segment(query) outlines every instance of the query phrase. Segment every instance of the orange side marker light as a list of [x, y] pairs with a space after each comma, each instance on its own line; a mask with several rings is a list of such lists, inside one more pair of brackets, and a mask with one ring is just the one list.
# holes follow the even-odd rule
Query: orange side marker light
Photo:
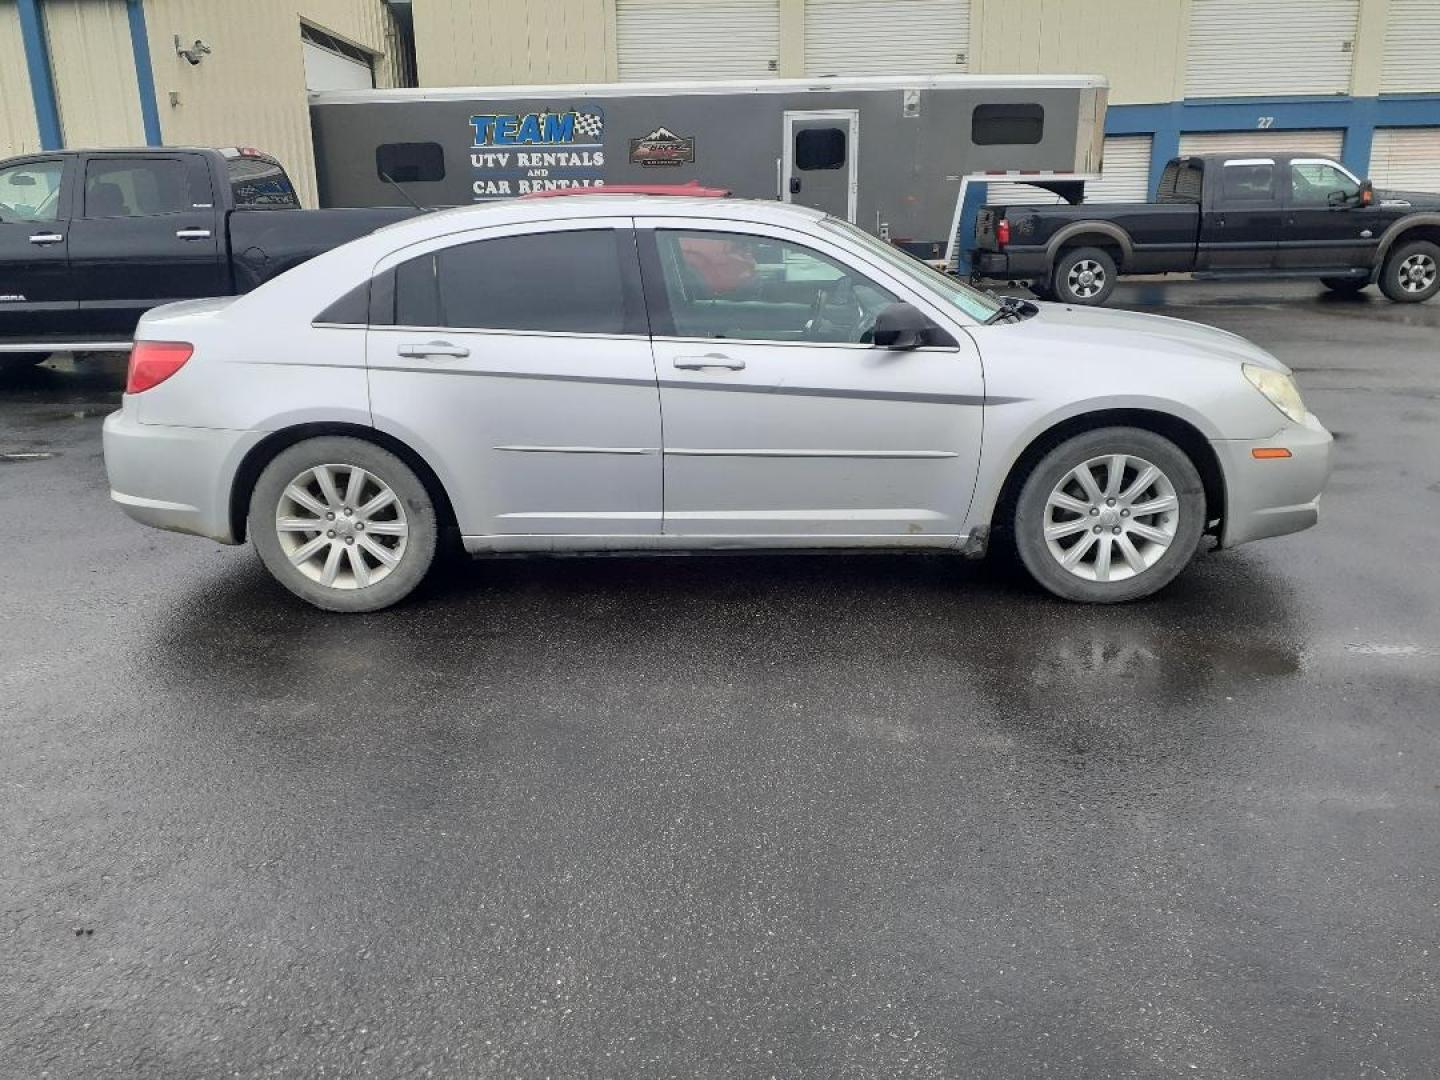
[[1252, 457], [1256, 459], [1276, 459], [1289, 458], [1293, 455], [1287, 448], [1279, 447], [1258, 447], [1252, 449]]

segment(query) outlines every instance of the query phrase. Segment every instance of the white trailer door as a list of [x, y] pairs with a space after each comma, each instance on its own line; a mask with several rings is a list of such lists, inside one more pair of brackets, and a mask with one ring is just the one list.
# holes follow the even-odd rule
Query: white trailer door
[[1381, 93], [1430, 92], [1440, 90], [1440, 26], [1440, 0], [1390, 0], [1386, 28], [1381, 85]]
[[1440, 127], [1378, 129], [1374, 132], [1369, 175], [1376, 187], [1382, 189], [1420, 191], [1440, 191]]
[[1279, 130], [1185, 133], [1180, 138], [1180, 155], [1212, 153], [1255, 153], [1259, 154], [1302, 153], [1339, 159], [1343, 141], [1343, 130]]
[[829, 76], [963, 73], [968, 71], [970, 0], [809, 0], [805, 5], [805, 69], [807, 76]]
[[1192, 0], [1186, 84], [1186, 97], [1223, 97], [1252, 95], [1349, 94], [1359, 0]]
[[621, 81], [654, 81], [737, 78], [749, 79], [777, 77], [779, 49], [779, 0], [616, 0], [618, 76]]

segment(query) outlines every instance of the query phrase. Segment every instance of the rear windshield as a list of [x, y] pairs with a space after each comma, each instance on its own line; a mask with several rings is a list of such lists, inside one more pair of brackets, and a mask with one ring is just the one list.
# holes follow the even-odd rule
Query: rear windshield
[[284, 170], [277, 162], [266, 158], [247, 156], [226, 158], [227, 172], [232, 190], [234, 205], [239, 208], [282, 209], [298, 209], [300, 204], [294, 188]]
[[917, 284], [977, 321], [983, 322], [1000, 310], [1001, 306], [997, 300], [954, 277], [935, 270], [902, 250], [880, 240], [851, 223], [828, 216], [822, 223], [823, 227], [845, 235], [911, 279], [918, 279]]

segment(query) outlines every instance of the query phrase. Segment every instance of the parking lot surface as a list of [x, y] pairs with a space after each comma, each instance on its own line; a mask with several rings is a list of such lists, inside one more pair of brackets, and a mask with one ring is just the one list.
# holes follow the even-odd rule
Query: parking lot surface
[[251, 551], [145, 530], [109, 506], [98, 437], [123, 381], [123, 362], [101, 360], [0, 376], [0, 1077], [441, 1076], [514, 1077], [1434, 1077], [1440, 1027], [1440, 307], [1322, 297], [1312, 285], [1123, 285], [1119, 305], [1204, 321], [1251, 337], [1294, 367], [1308, 403], [1337, 434], [1337, 465], [1316, 530], [1202, 557], [1159, 598], [1115, 609], [1072, 607], [993, 565], [919, 556], [506, 560], [450, 568], [414, 602], [373, 616], [336, 617], [308, 608], [265, 576]]

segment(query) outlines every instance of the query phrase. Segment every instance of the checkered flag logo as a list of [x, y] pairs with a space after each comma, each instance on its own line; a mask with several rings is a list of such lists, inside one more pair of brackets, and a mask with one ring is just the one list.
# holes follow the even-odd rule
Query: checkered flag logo
[[577, 111], [574, 130], [578, 139], [582, 137], [591, 141], [599, 141], [602, 137], [604, 122], [603, 113]]

